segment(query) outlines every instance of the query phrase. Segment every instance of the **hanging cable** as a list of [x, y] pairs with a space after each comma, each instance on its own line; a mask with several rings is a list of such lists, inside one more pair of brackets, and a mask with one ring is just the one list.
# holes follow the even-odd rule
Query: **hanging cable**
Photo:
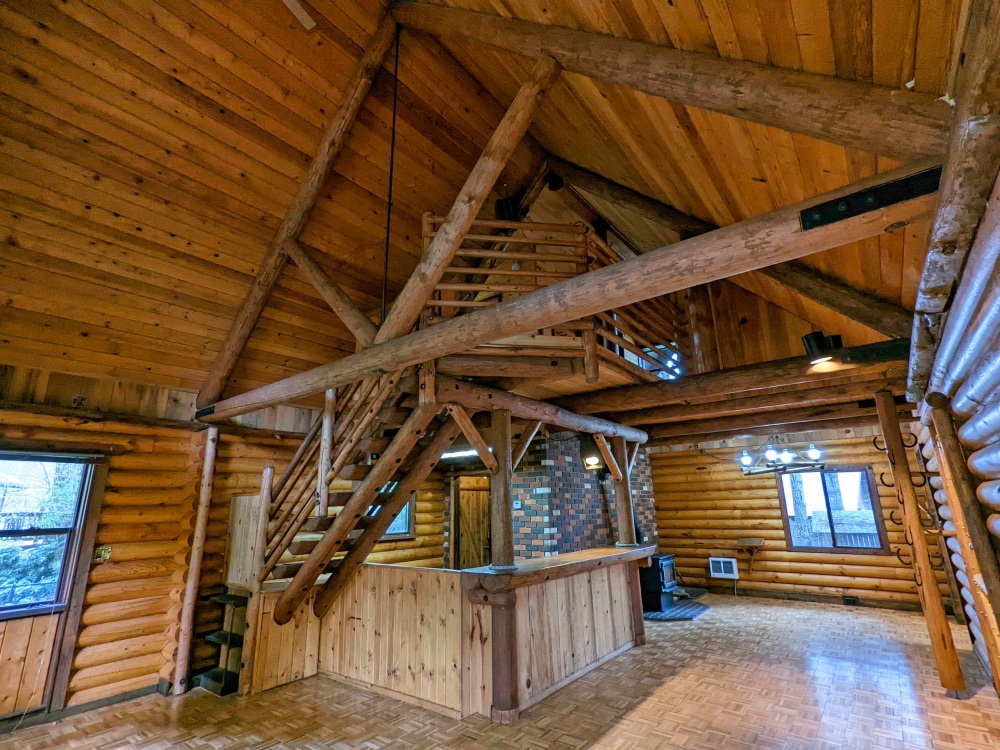
[[385, 233], [385, 245], [381, 305], [381, 323], [385, 323], [387, 308], [387, 302], [391, 222], [393, 199], [393, 184], [397, 121], [399, 69], [399, 59], [401, 28], [398, 24], [396, 30], [393, 87], [391, 133], [388, 179], [386, 226]]

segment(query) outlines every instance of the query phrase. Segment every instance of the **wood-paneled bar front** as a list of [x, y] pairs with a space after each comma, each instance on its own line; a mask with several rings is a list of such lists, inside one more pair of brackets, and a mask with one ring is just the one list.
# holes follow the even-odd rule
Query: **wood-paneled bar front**
[[520, 562], [515, 570], [495, 570], [487, 567], [458, 571], [366, 562], [323, 618], [313, 614], [311, 596], [297, 609], [291, 621], [279, 627], [271, 614], [278, 592], [264, 592], [259, 614], [259, 631], [249, 691], [258, 692], [320, 673], [455, 717], [483, 714], [499, 722], [514, 721], [522, 710], [640, 642], [643, 632], [637, 566], [655, 552], [654, 546], [601, 548]]

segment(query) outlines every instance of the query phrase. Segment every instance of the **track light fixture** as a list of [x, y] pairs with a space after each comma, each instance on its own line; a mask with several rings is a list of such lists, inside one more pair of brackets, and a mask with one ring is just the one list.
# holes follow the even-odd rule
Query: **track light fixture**
[[803, 336], [802, 340], [806, 353], [813, 365], [832, 360], [837, 350], [843, 349], [842, 337], [838, 335], [826, 335], [821, 331], [813, 331]]

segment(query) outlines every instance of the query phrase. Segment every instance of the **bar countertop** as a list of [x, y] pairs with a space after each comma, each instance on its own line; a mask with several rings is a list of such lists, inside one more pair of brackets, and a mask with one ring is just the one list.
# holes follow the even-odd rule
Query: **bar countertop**
[[515, 570], [496, 570], [488, 566], [462, 570], [462, 584], [465, 589], [481, 588], [493, 592], [519, 588], [541, 582], [570, 576], [590, 570], [621, 564], [649, 557], [657, 552], [656, 545], [649, 544], [632, 547], [601, 547], [547, 557], [530, 559], [518, 563]]

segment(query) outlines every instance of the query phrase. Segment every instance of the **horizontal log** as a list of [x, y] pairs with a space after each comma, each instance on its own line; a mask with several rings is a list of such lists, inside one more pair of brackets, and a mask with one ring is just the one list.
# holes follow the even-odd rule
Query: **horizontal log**
[[874, 384], [886, 380], [895, 380], [906, 373], [905, 347], [879, 344], [845, 348], [839, 354], [844, 363], [824, 363], [814, 366], [808, 356], [790, 358], [685, 376], [676, 380], [646, 385], [620, 387], [560, 399], [559, 404], [583, 414], [632, 411], [670, 405], [686, 405], [691, 398], [721, 400], [736, 393], [749, 396], [756, 390], [805, 384], [817, 384], [827, 380], [841, 379], [846, 376]]
[[479, 355], [458, 355], [444, 356], [437, 361], [436, 367], [438, 372], [457, 377], [467, 376], [484, 377], [545, 378], [557, 379], [566, 378], [583, 372], [583, 358]]
[[640, 429], [629, 427], [596, 417], [578, 415], [548, 403], [503, 391], [439, 375], [436, 379], [438, 400], [444, 403], [455, 403], [472, 410], [509, 410], [513, 416], [530, 421], [537, 421], [566, 429], [613, 437], [621, 437], [631, 442], [645, 443], [648, 435]]
[[781, 393], [689, 405], [675, 405], [609, 415], [615, 420], [627, 425], [659, 424], [692, 420], [699, 420], [796, 407], [802, 408], [814, 406], [870, 400], [877, 389], [887, 389], [900, 396], [905, 391], [905, 377], [887, 380], [863, 381], [833, 386], [827, 386]]
[[[200, 420], [214, 422], [278, 403], [293, 401], [391, 368], [398, 369], [499, 340], [545, 328], [743, 272], [794, 259], [890, 231], [925, 215], [935, 203], [935, 195], [923, 196], [814, 229], [802, 230], [798, 213], [816, 205], [926, 170], [934, 163], [923, 162], [880, 174], [796, 204], [617, 263], [493, 306], [453, 318], [443, 323], [385, 342], [339, 360], [200, 409], [197, 415]], [[803, 377], [801, 364], [795, 371]]]
[[948, 106], [931, 95], [752, 63], [579, 30], [415, 2], [396, 5], [394, 17], [403, 25], [446, 38], [459, 38], [534, 57], [549, 55], [561, 63], [565, 70], [625, 86], [670, 100], [901, 160], [943, 153], [951, 116]]

